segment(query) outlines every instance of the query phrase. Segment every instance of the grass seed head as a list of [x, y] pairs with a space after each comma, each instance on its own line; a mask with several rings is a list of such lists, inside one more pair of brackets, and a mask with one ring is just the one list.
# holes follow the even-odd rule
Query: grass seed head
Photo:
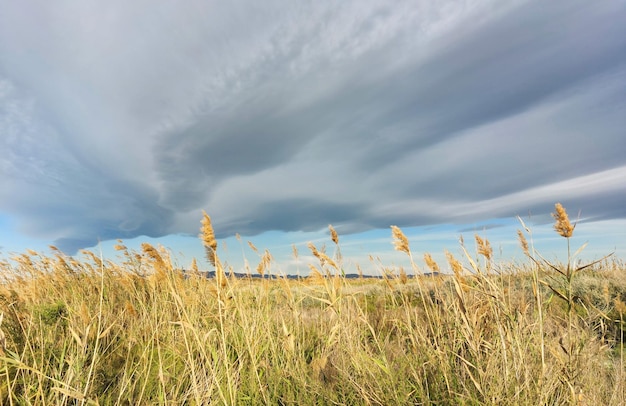
[[331, 237], [331, 239], [337, 246], [339, 243], [338, 235], [336, 231], [333, 227], [332, 225], [328, 225]]
[[200, 237], [202, 241], [205, 248], [208, 261], [214, 266], [216, 266], [216, 262], [217, 242], [211, 222], [211, 220], [207, 213], [203, 210], [203, 215], [201, 231]]
[[199, 270], [197, 264], [197, 262], [195, 258], [193, 258], [190, 267], [190, 269], [193, 274], [198, 274]]
[[321, 265], [327, 264], [332, 267], [338, 270], [340, 269], [336, 262], [328, 256], [328, 255], [321, 251], [318, 251], [318, 255], [317, 256], [320, 261]]
[[296, 258], [296, 261], [299, 257], [298, 252], [298, 250], [295, 244], [293, 244], [292, 247], [292, 252], [295, 260]]
[[224, 269], [219, 261], [217, 261], [216, 264], [216, 274], [215, 272], [217, 286], [222, 289], [226, 287], [228, 282], [226, 275], [226, 273]]
[[259, 252], [256, 246], [250, 241], [248, 241], [248, 244], [251, 249], [256, 253], [258, 254]]
[[408, 238], [405, 235], [400, 228], [394, 225], [395, 226], [391, 226], [394, 248], [395, 250], [403, 252], [410, 256], [410, 251]]
[[524, 235], [521, 230], [517, 230], [518, 238], [521, 248], [525, 255], [530, 256], [528, 243]]
[[555, 223], [554, 228], [557, 233], [563, 237], [570, 238], [573, 234], [575, 226], [571, 224], [567, 213], [565, 209], [560, 203], [555, 204], [555, 205], [555, 213], [552, 213], [553, 218], [555, 219]]
[[272, 258], [270, 252], [266, 249], [257, 267], [257, 273], [258, 273], [262, 276], [263, 276], [265, 272], [269, 267]]
[[440, 268], [436, 262], [429, 253], [424, 253], [424, 259], [427, 266], [432, 272], [439, 272]]
[[408, 282], [408, 276], [406, 272], [403, 267], [400, 267], [399, 272], [399, 278], [400, 282], [404, 285]]
[[457, 277], [461, 275], [463, 271], [463, 266], [460, 261], [457, 260], [453, 255], [453, 254], [448, 251], [444, 251], [449, 264], [454, 273]]
[[324, 258], [312, 242], [308, 242], [307, 245], [307, 246], [311, 251], [314, 256], [319, 260], [322, 266], [326, 265], [325, 264], [325, 260]]
[[475, 238], [477, 245], [478, 254], [482, 255], [488, 260], [490, 260], [492, 256], [493, 252], [493, 250], [488, 239], [482, 239], [479, 235], [475, 235]]
[[148, 243], [143, 242], [141, 246], [143, 252], [155, 266], [155, 268], [162, 270], [165, 268], [165, 263], [162, 257], [159, 252], [155, 247]]

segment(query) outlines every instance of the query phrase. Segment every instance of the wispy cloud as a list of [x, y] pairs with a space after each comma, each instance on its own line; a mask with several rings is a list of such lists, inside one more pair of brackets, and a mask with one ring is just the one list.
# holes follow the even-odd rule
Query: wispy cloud
[[518, 2], [382, 1], [289, 3], [239, 1], [224, 3], [193, 1], [183, 5], [160, 1], [20, 3], [0, 0], [0, 210], [16, 218], [21, 232], [54, 240], [67, 252], [91, 245], [97, 240], [196, 232], [200, 209], [212, 213], [219, 234], [254, 234], [269, 230], [317, 230], [332, 222], [345, 233], [397, 224], [402, 226], [483, 220], [532, 210], [546, 214], [556, 199], [582, 209], [589, 218], [624, 218], [625, 193], [626, 63], [626, 3], [612, 1]]

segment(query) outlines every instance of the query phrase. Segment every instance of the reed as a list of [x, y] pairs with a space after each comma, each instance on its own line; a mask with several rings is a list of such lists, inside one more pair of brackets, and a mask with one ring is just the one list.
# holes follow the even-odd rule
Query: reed
[[[336, 248], [332, 256], [320, 245], [309, 244], [315, 262], [302, 264], [311, 270], [307, 279], [226, 278], [210, 218], [203, 214], [200, 238], [217, 276], [213, 280], [195, 266], [192, 273], [176, 269], [167, 249], [146, 244], [137, 253], [118, 243], [119, 260], [113, 261], [85, 251], [80, 259], [68, 257], [53, 248], [51, 257], [34, 251], [20, 254], [12, 261], [0, 261], [0, 404], [200, 404], [483, 404], [626, 405], [624, 342], [626, 319], [626, 265], [612, 256], [577, 267], [569, 256], [566, 264], [545, 261], [534, 245], [530, 228], [524, 224], [517, 236], [528, 263], [496, 265], [489, 240], [475, 235], [477, 259], [471, 256], [461, 240], [462, 259], [445, 250], [448, 267], [437, 264], [429, 253], [414, 254], [408, 237], [395, 225], [391, 230], [392, 244], [409, 258], [414, 274], [374, 261], [384, 279], [346, 279], [339, 249], [340, 237], [330, 225], [329, 243]], [[555, 206], [555, 232], [569, 241], [574, 230], [563, 207]], [[253, 249], [259, 256], [259, 273], [265, 277], [277, 265], [268, 250]], [[413, 258], [422, 258], [429, 275], [425, 275]]]

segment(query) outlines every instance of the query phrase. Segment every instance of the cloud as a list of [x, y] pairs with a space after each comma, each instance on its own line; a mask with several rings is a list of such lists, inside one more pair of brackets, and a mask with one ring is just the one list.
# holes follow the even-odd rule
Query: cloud
[[331, 222], [347, 233], [396, 224], [402, 226], [475, 221], [533, 210], [546, 214], [557, 199], [581, 209], [591, 219], [624, 218], [626, 96], [626, 7], [622, 2], [562, 2], [518, 1], [506, 3], [485, 0], [473, 3], [417, 1], [315, 2], [308, 4], [239, 1], [219, 4], [197, 0], [178, 7], [167, 2], [41, 3], [35, 6], [0, 1], [0, 209], [16, 218], [21, 232], [57, 241], [66, 251], [74, 251], [100, 240], [196, 232], [202, 208], [211, 214], [222, 237], [233, 233], [254, 234], [269, 230], [317, 230]]

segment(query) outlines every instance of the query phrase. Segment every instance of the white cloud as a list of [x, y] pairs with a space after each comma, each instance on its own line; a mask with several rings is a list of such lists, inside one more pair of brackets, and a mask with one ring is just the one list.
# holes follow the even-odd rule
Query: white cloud
[[[387, 1], [286, 3], [237, 1], [225, 3], [194, 1], [182, 5], [169, 2], [96, 2], [16, 3], [0, 0], [0, 132], [1, 210], [17, 217], [22, 230], [67, 242], [68, 250], [101, 238], [131, 237], [143, 234], [195, 233], [200, 209], [206, 209], [229, 230], [255, 234], [270, 229], [319, 229], [331, 221], [353, 231], [396, 224], [416, 225], [503, 214], [527, 204], [545, 211], [555, 198], [572, 199], [596, 216], [622, 217], [623, 182], [626, 72], [626, 32], [622, 23], [626, 8], [619, 2], [591, 3], [580, 1], [547, 4], [533, 0], [504, 3], [492, 1]], [[585, 189], [610, 196], [602, 205], [585, 195]]]

